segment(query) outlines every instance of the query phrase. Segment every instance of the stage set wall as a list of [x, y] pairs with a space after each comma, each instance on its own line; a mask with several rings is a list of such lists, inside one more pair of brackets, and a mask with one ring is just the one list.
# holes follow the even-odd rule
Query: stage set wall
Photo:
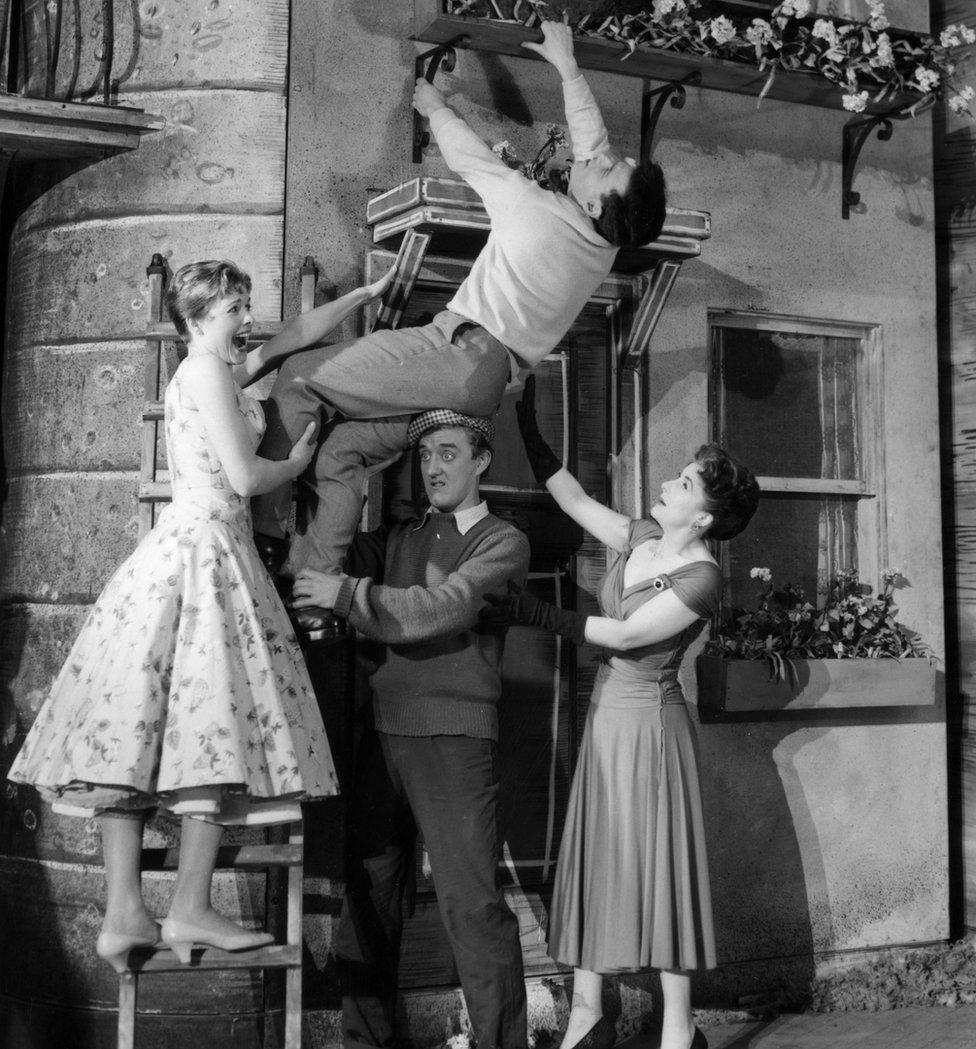
[[[141, 35], [139, 72], [122, 86], [127, 101], [168, 118], [166, 128], [138, 149], [58, 179], [18, 217], [11, 236], [3, 406], [8, 491], [2, 517], [3, 711], [17, 733], [3, 751], [4, 769], [33, 718], [91, 599], [134, 544], [147, 285], [144, 270], [155, 251], [171, 264], [214, 255], [240, 260], [253, 274], [255, 316], [269, 320], [298, 311], [298, 266], [310, 254], [320, 267], [319, 296], [346, 291], [362, 279], [367, 196], [415, 175], [447, 173], [433, 147], [419, 169], [410, 162], [413, 61], [411, 5], [318, 0], [171, 3], [159, 3], [152, 33]], [[898, 594], [902, 617], [943, 654], [931, 118], [897, 124], [892, 142], [867, 141], [856, 176], [864, 207], [841, 219], [841, 112], [691, 89], [683, 111], [665, 110], [655, 152], [667, 174], [672, 205], [711, 211], [714, 232], [699, 260], [684, 264], [649, 351], [646, 430], [648, 491], [679, 470], [708, 433], [707, 310], [750, 309], [881, 325], [889, 565], [901, 568], [912, 585]], [[803, 989], [817, 972], [946, 938], [948, 929], [945, 709], [940, 705], [896, 715], [883, 711], [698, 726], [719, 946], [719, 969], [695, 984], [701, 1005], [731, 1005], [748, 995]], [[56, 819], [29, 791], [8, 787], [0, 810], [5, 903], [3, 1011], [11, 1045], [31, 1045], [38, 1011], [91, 1033], [89, 1044], [109, 1045], [115, 978], [92, 954], [103, 893], [97, 834], [91, 823]], [[456, 72], [438, 81], [478, 134], [491, 143], [507, 138], [521, 157], [535, 154], [549, 120], [562, 121], [562, 95], [552, 70], [531, 61], [462, 52]], [[306, 887], [306, 1045], [335, 1045], [338, 1033], [331, 939], [343, 887], [334, 874], [342, 836], [322, 830]], [[210, 1041], [228, 1037], [234, 1011], [254, 1007], [254, 986], [202, 981], [159, 993], [163, 1011], [192, 998], [192, 1011], [232, 1014], [205, 1020]], [[591, 73], [612, 139], [631, 155], [639, 150], [640, 80]], [[417, 1044], [437, 1044], [462, 1009], [456, 988], [433, 988], [409, 997], [406, 1016]], [[530, 987], [530, 1025], [554, 1027], [566, 1004], [559, 979]], [[634, 1023], [654, 1005], [648, 977], [626, 977], [610, 991]], [[218, 897], [229, 909], [250, 905], [230, 881]], [[149, 890], [164, 913], [168, 882]], [[694, 674], [684, 673], [687, 696], [696, 701]]]

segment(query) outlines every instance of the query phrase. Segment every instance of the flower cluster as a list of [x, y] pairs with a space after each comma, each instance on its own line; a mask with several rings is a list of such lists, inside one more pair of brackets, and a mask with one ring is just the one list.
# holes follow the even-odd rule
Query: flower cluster
[[788, 658], [904, 658], [930, 656], [929, 648], [918, 637], [896, 621], [897, 608], [893, 596], [894, 590], [906, 584], [899, 572], [888, 569], [882, 572], [882, 591], [872, 598], [870, 588], [859, 581], [855, 570], [842, 571], [832, 580], [824, 606], [818, 609], [808, 602], [800, 590], [790, 584], [774, 589], [772, 574], [768, 568], [756, 567], [749, 573], [759, 584], [756, 610], [734, 610], [707, 645], [705, 653], [731, 658], [768, 660], [780, 678], [786, 679]]
[[565, 191], [568, 174], [568, 168], [565, 163], [561, 165], [550, 163], [558, 150], [568, 145], [564, 132], [558, 125], [550, 123], [546, 125], [546, 139], [531, 162], [520, 162], [508, 140], [501, 141], [492, 146], [492, 151], [506, 164], [511, 168], [519, 170], [524, 176], [537, 182], [542, 188]]
[[[817, 73], [839, 86], [845, 110], [862, 113], [870, 102], [918, 108], [937, 98], [945, 98], [953, 112], [967, 113], [976, 93], [971, 86], [954, 87], [959, 50], [976, 42], [976, 31], [964, 25], [950, 25], [937, 37], [891, 32], [883, 0], [868, 0], [868, 17], [862, 21], [842, 21], [811, 15], [811, 0], [782, 0], [766, 18], [706, 14], [702, 0], [649, 0], [647, 6], [635, 12], [633, 3], [619, 3], [620, 14], [574, 14], [570, 20], [576, 34], [614, 39], [624, 46], [623, 59], [640, 49], [659, 49], [752, 63], [767, 77], [760, 98], [768, 92], [779, 71]], [[446, 12], [532, 26], [543, 18], [562, 17], [562, 8], [552, 0], [445, 0]], [[601, 4], [601, 12], [616, 6]]]

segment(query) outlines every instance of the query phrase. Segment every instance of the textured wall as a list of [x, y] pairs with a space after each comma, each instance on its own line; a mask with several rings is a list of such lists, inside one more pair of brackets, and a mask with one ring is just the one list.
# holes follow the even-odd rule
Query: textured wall
[[[4, 715], [26, 731], [73, 639], [87, 604], [135, 544], [140, 420], [146, 347], [138, 335], [147, 323], [147, 263], [159, 251], [174, 269], [193, 258], [228, 257], [244, 264], [254, 278], [253, 302], [258, 319], [280, 318], [283, 229], [288, 0], [162, 0], [116, 7], [116, 75], [121, 78], [121, 102], [166, 117], [165, 129], [143, 139], [139, 149], [78, 170], [52, 165], [16, 176], [35, 198], [19, 217], [12, 233], [4, 369], [4, 452], [9, 481], [0, 540], [0, 586]], [[54, 1031], [79, 1021], [71, 1009], [83, 1005], [110, 1008], [118, 983], [92, 956], [103, 892], [94, 824], [54, 817], [29, 791], [8, 786], [1, 821], [4, 884], [3, 992], [15, 1000], [35, 999], [40, 1008], [3, 1010], [2, 1043], [69, 1044]], [[202, 984], [203, 1009], [246, 1014], [262, 1008], [259, 985], [246, 974]], [[148, 990], [147, 1002], [169, 1011], [188, 993], [168, 978]], [[223, 879], [217, 888], [228, 910], [264, 905], [248, 899], [248, 887]], [[164, 879], [150, 887], [161, 914], [169, 891]], [[98, 1012], [85, 1020], [110, 1032], [113, 1015]], [[84, 17], [97, 21], [100, 3], [85, 0]], [[90, 65], [95, 45], [86, 34], [83, 60]], [[2, 753], [5, 770], [14, 748]]]

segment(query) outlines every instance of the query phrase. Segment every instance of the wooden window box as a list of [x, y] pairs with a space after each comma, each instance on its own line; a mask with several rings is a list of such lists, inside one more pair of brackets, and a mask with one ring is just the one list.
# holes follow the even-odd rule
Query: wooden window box
[[728, 659], [704, 655], [697, 658], [698, 706], [704, 717], [721, 715], [792, 710], [931, 706], [937, 702], [937, 668], [925, 658], [893, 659], [790, 659], [796, 671], [796, 685], [770, 677], [770, 666], [763, 660]]
[[[623, 44], [594, 37], [577, 37], [576, 58], [581, 68], [662, 81], [676, 81], [693, 72], [700, 72], [702, 88], [758, 97], [766, 83], [768, 75], [749, 63], [660, 50], [642, 49], [631, 54]], [[468, 48], [536, 60], [536, 56], [521, 47], [522, 42], [540, 40], [540, 32], [517, 25], [444, 14], [441, 0], [414, 0], [415, 16], [414, 39], [435, 44], [445, 43], [463, 34], [469, 37]], [[816, 72], [778, 70], [766, 98], [842, 110], [842, 89]], [[917, 96], [890, 97], [879, 103], [868, 102], [866, 113], [886, 112], [902, 104], [910, 104]]]

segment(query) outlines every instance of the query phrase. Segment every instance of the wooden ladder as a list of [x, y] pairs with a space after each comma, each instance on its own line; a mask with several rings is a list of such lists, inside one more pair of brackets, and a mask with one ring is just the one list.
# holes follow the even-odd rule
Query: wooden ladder
[[[267, 914], [274, 913], [273, 900], [284, 888], [287, 897], [284, 920], [272, 921], [268, 931], [285, 942], [241, 952], [228, 952], [211, 947], [194, 948], [190, 965], [183, 966], [172, 951], [164, 947], [134, 949], [129, 953], [129, 969], [120, 975], [117, 1049], [135, 1049], [138, 986], [140, 978], [148, 974], [172, 972], [200, 972], [235, 969], [285, 969], [284, 1041], [269, 1037], [267, 1014], [270, 1003], [265, 1001], [265, 1045], [280, 1045], [284, 1049], [301, 1049], [302, 999], [303, 823], [297, 822], [284, 827], [269, 828], [266, 832], [268, 840], [264, 845], [224, 846], [218, 852], [216, 869], [254, 870], [267, 869]], [[142, 850], [142, 869], [157, 871], [175, 870], [178, 866], [179, 848]]]
[[[146, 271], [149, 284], [149, 321], [145, 335], [147, 346], [143, 409], [141, 415], [142, 430], [139, 490], [139, 539], [145, 536], [155, 523], [156, 507], [171, 500], [171, 491], [168, 475], [161, 462], [164, 411], [163, 400], [166, 387], [171, 379], [181, 358], [175, 326], [164, 318], [164, 296], [166, 276], [166, 263], [161, 254], [154, 254]], [[315, 288], [318, 271], [311, 256], [305, 258], [300, 270], [300, 311], [304, 313], [313, 308]], [[283, 325], [279, 322], [253, 324], [250, 338], [254, 342], [263, 342], [281, 330]]]

